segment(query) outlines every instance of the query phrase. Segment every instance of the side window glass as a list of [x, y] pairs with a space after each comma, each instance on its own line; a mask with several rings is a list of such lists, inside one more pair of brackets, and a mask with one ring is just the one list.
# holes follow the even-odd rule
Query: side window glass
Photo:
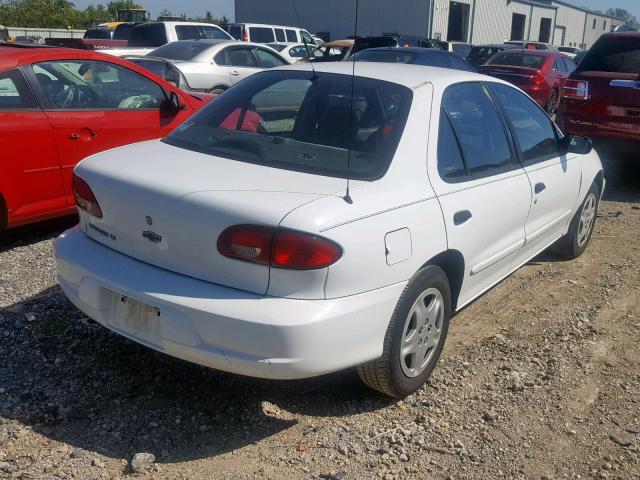
[[296, 32], [297, 31], [288, 29], [284, 32], [286, 32], [286, 41], [289, 42], [298, 42], [298, 38], [297, 37]]
[[234, 66], [241, 67], [254, 68], [258, 68], [258, 64], [254, 54], [251, 48], [236, 48], [234, 49], [229, 49], [227, 52], [228, 64]]
[[277, 43], [278, 42], [285, 42], [285, 34], [283, 29], [275, 29], [275, 34]]
[[124, 67], [106, 62], [96, 61], [53, 61], [34, 64], [33, 70], [52, 108], [61, 109], [112, 110], [110, 109], [137, 110], [159, 109], [166, 98], [163, 90], [159, 85], [143, 76]]
[[9, 109], [25, 109], [38, 108], [38, 104], [30, 90], [27, 83], [22, 74], [19, 70], [15, 69], [7, 72], [0, 73], [0, 110]]
[[250, 41], [258, 43], [272, 43], [275, 41], [274, 36], [273, 29], [270, 27], [249, 27], [250, 37]]
[[557, 57], [553, 62], [552, 70], [556, 72], [564, 72], [564, 66], [562, 69], [560, 66], [560, 61]]
[[314, 45], [315, 43], [312, 37], [305, 31], [300, 31], [303, 43], [311, 44]]
[[462, 150], [462, 154], [470, 174], [474, 176], [486, 176], [498, 172], [516, 164], [511, 152], [503, 125], [493, 104], [481, 84], [475, 83], [464, 83], [455, 85], [447, 89], [443, 96], [443, 106], [450, 120]]
[[563, 60], [565, 64], [566, 70], [568, 73], [572, 73], [576, 68], [576, 64], [571, 58], [567, 57], [568, 58], [564, 58]]
[[254, 49], [260, 63], [263, 68], [271, 68], [287, 64], [278, 57], [272, 53], [267, 51], [260, 48]]
[[438, 171], [441, 177], [446, 180], [457, 179], [464, 177], [466, 173], [462, 156], [459, 146], [449, 120], [444, 109], [441, 109], [439, 126], [438, 145]]
[[177, 25], [175, 29], [178, 40], [198, 39], [203, 37], [203, 33], [199, 27], [194, 25]]
[[223, 50], [217, 54], [214, 58], [214, 62], [218, 65], [220, 66], [224, 66], [228, 64], [226, 50]]
[[537, 104], [532, 101], [526, 96], [513, 88], [502, 84], [490, 83], [490, 88], [503, 108], [512, 128], [515, 139], [519, 146], [525, 163], [533, 163], [560, 156], [558, 141], [553, 123]]
[[307, 55], [307, 54], [306, 50], [304, 46], [300, 46], [298, 47], [294, 47], [290, 49], [289, 54], [291, 57], [296, 58], [301, 58]]

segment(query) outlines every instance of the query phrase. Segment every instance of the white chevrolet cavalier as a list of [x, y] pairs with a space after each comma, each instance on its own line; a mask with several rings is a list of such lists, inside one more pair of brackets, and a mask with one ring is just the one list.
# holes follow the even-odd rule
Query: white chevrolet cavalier
[[563, 137], [544, 111], [516, 87], [478, 74], [412, 65], [358, 64], [345, 63], [303, 64], [258, 73], [227, 91], [165, 138], [115, 149], [85, 159], [75, 169], [74, 190], [80, 213], [80, 225], [56, 239], [58, 279], [68, 298], [87, 315], [116, 332], [169, 355], [225, 371], [273, 379], [305, 378], [356, 366], [364, 383], [391, 396], [404, 397], [424, 384], [436, 364], [445, 341], [451, 316], [550, 245], [566, 258], [577, 258], [589, 243], [604, 183], [602, 164], [587, 138]]

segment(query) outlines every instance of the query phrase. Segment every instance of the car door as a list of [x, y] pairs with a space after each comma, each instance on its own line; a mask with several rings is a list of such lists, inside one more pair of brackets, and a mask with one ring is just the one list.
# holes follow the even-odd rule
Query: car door
[[72, 170], [78, 162], [88, 156], [105, 150], [135, 142], [162, 137], [185, 120], [192, 113], [192, 107], [185, 105], [182, 110], [169, 109], [166, 93], [160, 85], [142, 74], [120, 65], [104, 61], [86, 60], [58, 60], [31, 64], [28, 74], [51, 126], [61, 163], [65, 191], [69, 205], [74, 203], [70, 187]]
[[533, 200], [530, 212], [525, 224], [525, 246], [518, 255], [516, 263], [521, 264], [527, 261], [556, 240], [566, 231], [579, 195], [581, 179], [580, 155], [561, 153], [559, 142], [559, 131], [544, 111], [524, 94], [511, 86], [490, 82], [488, 85], [497, 103], [501, 106], [514, 139], [519, 156], [530, 182], [531, 193]]
[[231, 83], [234, 84], [255, 73], [261, 69], [253, 50], [253, 46], [247, 45], [249, 46], [233, 46], [226, 49], [227, 60], [228, 64]]
[[33, 221], [61, 212], [66, 207], [59, 160], [49, 120], [40, 108], [21, 70], [14, 69], [0, 73], [0, 150], [2, 158], [0, 165], [0, 227]]
[[440, 203], [446, 228], [449, 249], [460, 251], [464, 258], [465, 272], [458, 303], [461, 307], [510, 273], [515, 258], [525, 241], [524, 225], [531, 206], [531, 188], [525, 172], [517, 159], [515, 150], [497, 108], [481, 82], [466, 82], [449, 86], [443, 94], [440, 108], [432, 120], [438, 127], [437, 154], [437, 164], [429, 161], [429, 177]]

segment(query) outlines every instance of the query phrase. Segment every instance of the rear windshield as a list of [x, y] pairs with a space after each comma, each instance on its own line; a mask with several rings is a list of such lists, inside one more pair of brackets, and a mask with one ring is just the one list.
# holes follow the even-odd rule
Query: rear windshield
[[86, 31], [83, 38], [88, 39], [111, 39], [113, 31], [109, 29], [98, 28], [94, 29], [90, 29]]
[[321, 175], [346, 178], [349, 161], [351, 178], [373, 180], [384, 175], [394, 155], [405, 125], [412, 99], [412, 91], [404, 86], [384, 81], [336, 74], [290, 71], [274, 71], [255, 74], [218, 97], [163, 139], [167, 144], [232, 160]]
[[544, 64], [547, 58], [546, 56], [524, 53], [501, 52], [492, 58], [487, 64], [496, 65], [513, 66], [540, 69]]
[[467, 58], [469, 60], [486, 60], [505, 49], [498, 47], [473, 47]]
[[327, 62], [342, 61], [349, 52], [350, 48], [349, 46], [323, 45], [314, 50], [311, 54], [309, 60], [313, 62]]
[[136, 25], [134, 24], [121, 24], [116, 27], [113, 36], [113, 40], [128, 40], [131, 32]]
[[411, 64], [417, 55], [416, 53], [403, 51], [402, 49], [393, 49], [391, 50], [364, 50], [359, 52], [353, 57], [355, 61], [375, 62], [394, 63], [400, 63]]
[[636, 74], [640, 73], [640, 39], [636, 38], [620, 38], [611, 37], [600, 39], [588, 52], [578, 66], [577, 71], [595, 71], [619, 73], [631, 73]]
[[274, 34], [272, 28], [268, 27], [250, 27], [249, 29], [250, 37], [250, 41], [258, 43], [271, 43], [275, 42]]
[[131, 32], [128, 42], [128, 47], [158, 47], [167, 43], [167, 38], [164, 24], [160, 23], [149, 23], [147, 24], [142, 24], [135, 27]]
[[190, 60], [192, 59], [204, 51], [212, 47], [212, 43], [202, 42], [183, 41], [185, 42], [174, 42], [170, 43], [151, 51], [148, 56], [154, 57], [159, 57], [174, 60]]

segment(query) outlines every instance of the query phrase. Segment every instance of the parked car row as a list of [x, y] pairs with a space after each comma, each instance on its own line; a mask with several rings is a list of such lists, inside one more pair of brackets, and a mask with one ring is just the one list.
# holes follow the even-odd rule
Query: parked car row
[[[310, 52], [295, 64], [262, 42], [203, 38], [171, 42], [130, 60], [78, 50], [0, 46], [0, 137], [10, 157], [26, 161], [11, 163], [5, 214], [9, 226], [43, 218], [33, 213], [55, 208], [56, 214], [70, 211], [74, 200], [81, 223], [55, 241], [59, 282], [68, 298], [90, 318], [126, 337], [170, 355], [221, 370], [263, 378], [304, 378], [353, 367], [368, 386], [400, 399], [421, 387], [435, 368], [446, 339], [450, 317], [547, 247], [568, 260], [580, 256], [589, 244], [605, 182], [601, 161], [585, 133], [640, 141], [639, 111], [640, 33], [603, 35], [578, 66], [566, 54], [529, 45], [508, 45], [497, 49], [478, 70], [451, 50], [407, 45], [401, 37], [362, 37], [327, 43]], [[561, 129], [550, 118], [556, 111]]]

